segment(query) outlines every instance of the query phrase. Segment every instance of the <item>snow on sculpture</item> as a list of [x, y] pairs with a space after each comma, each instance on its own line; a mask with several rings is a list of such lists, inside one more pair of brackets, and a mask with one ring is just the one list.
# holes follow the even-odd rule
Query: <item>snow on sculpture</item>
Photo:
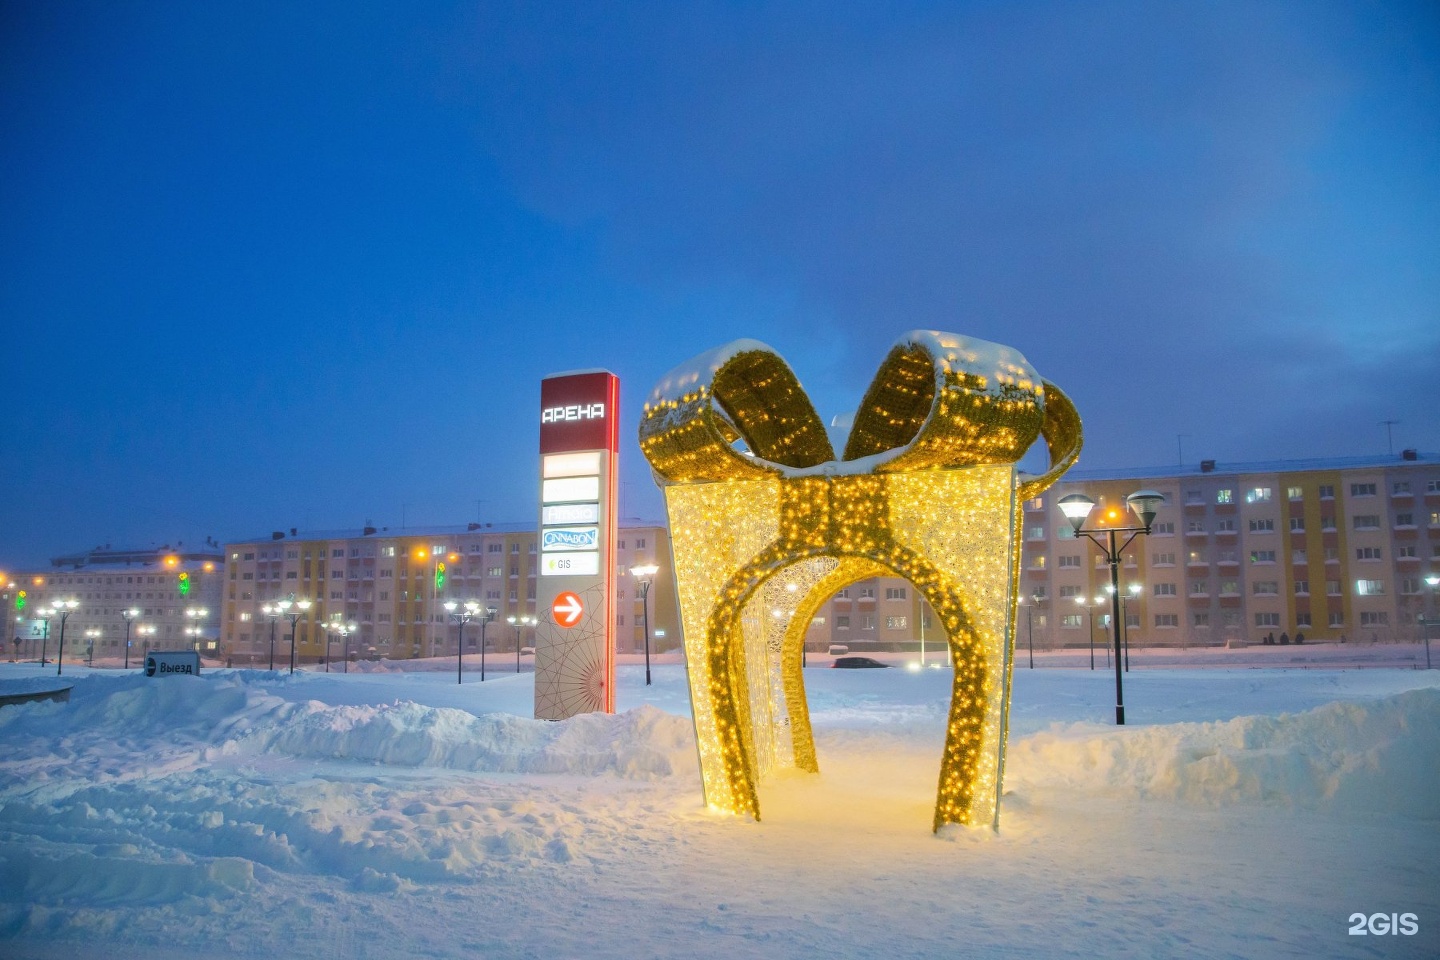
[[[913, 583], [936, 612], [949, 642], [954, 678], [933, 825], [998, 823], [1019, 570], [1020, 504], [1053, 484], [1077, 459], [1081, 445], [1081, 422], [1070, 400], [1012, 348], [947, 333], [913, 330], [895, 343], [864, 397], [839, 460], [822, 423], [791, 369], [772, 348], [754, 340], [739, 340], [699, 356], [662, 378], [644, 408], [639, 440], [666, 497], [705, 798], [711, 808], [760, 818], [757, 781], [772, 769], [787, 766], [818, 773], [801, 672], [803, 637], [816, 611], [838, 588], [875, 575], [897, 575]], [[1020, 474], [1015, 465], [1040, 435], [1047, 441], [1051, 467], [1037, 478]]]

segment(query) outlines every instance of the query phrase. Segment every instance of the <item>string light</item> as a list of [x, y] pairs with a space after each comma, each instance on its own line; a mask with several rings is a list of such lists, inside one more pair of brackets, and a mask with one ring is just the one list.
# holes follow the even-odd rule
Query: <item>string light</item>
[[[836, 590], [862, 579], [888, 574], [909, 580], [935, 612], [949, 640], [954, 677], [933, 825], [985, 823], [995, 816], [1000, 791], [1019, 570], [1019, 501], [1038, 495], [1076, 461], [1081, 443], [1080, 419], [1064, 393], [1041, 380], [1017, 352], [950, 334], [915, 332], [897, 342], [868, 390], [842, 459], [837, 461], [815, 409], [782, 358], [764, 346], [710, 354], [721, 358], [709, 372], [670, 378], [687, 386], [677, 397], [656, 393], [645, 407], [639, 441], [666, 496], [706, 804], [715, 809], [760, 818], [757, 781], [778, 766], [818, 772], [801, 668], [804, 635], [816, 611]], [[1051, 451], [1051, 467], [1040, 477], [1022, 477], [1013, 466], [1040, 435]]]

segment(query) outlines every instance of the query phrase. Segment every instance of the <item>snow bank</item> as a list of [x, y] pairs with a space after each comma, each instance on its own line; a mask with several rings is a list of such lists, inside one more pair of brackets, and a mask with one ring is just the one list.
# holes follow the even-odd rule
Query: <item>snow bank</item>
[[37, 703], [0, 710], [0, 737], [7, 743], [6, 770], [37, 784], [53, 774], [72, 776], [82, 768], [94, 779], [151, 776], [209, 762], [267, 755], [475, 772], [584, 775], [609, 774], [628, 779], [655, 779], [693, 770], [697, 764], [691, 722], [648, 705], [613, 716], [593, 714], [555, 723], [499, 713], [476, 715], [466, 710], [401, 701], [353, 706], [290, 702], [273, 692], [306, 683], [253, 671], [240, 671], [224, 676], [178, 677], [159, 682], [140, 676], [82, 678], [76, 683], [70, 704]]
[[[476, 716], [460, 710], [430, 707], [408, 702], [384, 706], [331, 707], [313, 702], [279, 728], [253, 732], [266, 751], [311, 759], [342, 760], [466, 771], [590, 775], [609, 773], [632, 779], [664, 778], [696, 765], [692, 725], [688, 721], [647, 706], [615, 716], [592, 714], [557, 723], [499, 714]], [[231, 746], [246, 750], [244, 741], [236, 741]]]
[[1128, 795], [1148, 799], [1217, 806], [1254, 803], [1349, 814], [1397, 815], [1427, 819], [1440, 819], [1440, 793], [1434, 789], [1440, 763], [1440, 690], [1426, 687], [1371, 701], [1330, 703], [1304, 713], [1241, 717], [1225, 722], [1176, 724], [1116, 730], [1081, 723], [1057, 727], [1012, 743], [1007, 759], [1007, 786], [1023, 794], [1030, 788]]

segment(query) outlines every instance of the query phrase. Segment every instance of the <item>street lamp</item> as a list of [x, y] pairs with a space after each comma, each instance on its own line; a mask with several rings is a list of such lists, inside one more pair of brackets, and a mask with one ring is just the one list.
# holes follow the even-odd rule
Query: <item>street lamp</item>
[[275, 669], [274, 662], [274, 650], [276, 626], [280, 613], [278, 607], [270, 604], [264, 604], [261, 609], [262, 613], [270, 620], [269, 657], [269, 670], [273, 671]]
[[[344, 662], [344, 672], [348, 674], [349, 646], [348, 648], [349, 637], [358, 629], [356, 624], [352, 621], [348, 623], [334, 622], [329, 625], [329, 630], [339, 634], [342, 638]], [[328, 672], [328, 654], [330, 642], [327, 632], [326, 645], [326, 672]]]
[[94, 648], [97, 641], [102, 635], [102, 629], [93, 627], [86, 629], [85, 634], [87, 638], [87, 660], [89, 665], [93, 668], [94, 656]]
[[653, 578], [658, 571], [658, 566], [654, 564], [635, 565], [630, 568], [631, 575], [636, 577], [642, 594], [642, 608], [644, 623], [644, 643], [646, 671], [645, 676], [645, 685], [651, 685], [651, 675], [649, 641], [650, 637], [648, 619], [648, 592]]
[[1440, 588], [1440, 575], [1432, 574], [1425, 576], [1425, 581], [1431, 589], [1431, 616], [1428, 621], [1422, 622], [1425, 627], [1424, 635], [1426, 654], [1426, 670], [1431, 669], [1430, 641], [1430, 627], [1440, 621], [1436, 616], [1436, 596], [1437, 588]]
[[1023, 598], [1021, 602], [1027, 610], [1027, 638], [1029, 662], [1029, 669], [1034, 669], [1033, 643], [1033, 608], [1044, 600], [1042, 594], [1036, 593], [1030, 597], [1030, 603], [1024, 603]]
[[485, 627], [497, 612], [491, 607], [482, 607], [476, 600], [468, 600], [462, 605], [453, 600], [444, 602], [443, 606], [449, 613], [450, 619], [457, 624], [457, 684], [463, 683], [463, 633], [464, 625], [473, 619], [479, 620], [482, 627], [481, 656], [481, 682], [485, 681]]
[[[538, 622], [538, 618], [530, 615], [522, 615], [518, 617], [514, 615], [510, 615], [505, 619], [515, 628], [516, 673], [520, 673], [521, 665], [521, 649], [522, 631], [524, 627], [534, 627]], [[495, 613], [492, 607], [491, 614]]]
[[298, 620], [306, 614], [311, 605], [311, 600], [296, 600], [292, 593], [288, 598], [276, 602], [275, 607], [279, 616], [289, 620], [291, 626], [290, 637], [290, 675], [294, 673], [295, 669], [296, 647], [296, 625]]
[[185, 610], [185, 616], [192, 625], [186, 628], [185, 632], [187, 636], [192, 638], [191, 642], [198, 655], [201, 650], [201, 644], [204, 634], [204, 629], [200, 622], [208, 615], [208, 609], [190, 607]]
[[[52, 614], [43, 610], [36, 613], [35, 619], [41, 621], [43, 625], [42, 632], [42, 653], [40, 662], [43, 668], [47, 663], [47, 650], [49, 626]], [[30, 650], [33, 655], [33, 643]]]
[[[1121, 655], [1119, 569], [1122, 551], [1139, 535], [1148, 535], [1159, 505], [1164, 502], [1164, 496], [1158, 491], [1143, 489], [1128, 495], [1125, 501], [1141, 522], [1140, 527], [1103, 527], [1086, 530], [1084, 524], [1094, 505], [1094, 500], [1082, 494], [1071, 494], [1059, 500], [1058, 506], [1071, 525], [1076, 536], [1089, 539], [1102, 550], [1110, 569], [1112, 613], [1112, 623], [1115, 650], [1116, 692], [1116, 725], [1124, 725], [1123, 686]], [[1119, 510], [1113, 508], [1107, 512], [1107, 520], [1118, 521], [1122, 515]], [[1128, 533], [1128, 537], [1117, 545], [1117, 534]], [[1108, 536], [1104, 542], [1094, 535], [1103, 532]]]
[[148, 651], [150, 640], [157, 632], [157, 627], [153, 624], [145, 624], [136, 628], [137, 635], [148, 638], [142, 642], [142, 648]]
[[[1095, 670], [1094, 614], [1094, 607], [1092, 607], [1090, 599], [1082, 596], [1078, 596], [1073, 599], [1076, 604], [1087, 610], [1088, 640], [1090, 652], [1090, 670]], [[1102, 597], [1095, 597], [1093, 606], [1099, 606], [1104, 602]], [[1109, 662], [1107, 653], [1107, 667]]]
[[141, 614], [137, 608], [132, 608], [121, 611], [121, 616], [125, 623], [124, 660], [124, 668], [128, 670], [128, 658], [131, 642], [130, 638], [132, 621]]
[[1128, 635], [1129, 631], [1127, 599], [1133, 598], [1138, 600], [1143, 589], [1143, 585], [1138, 582], [1132, 582], [1127, 586], [1128, 598], [1122, 595], [1122, 612], [1124, 619], [1124, 671], [1129, 672], [1128, 647]]
[[[52, 607], [55, 615], [59, 616], [61, 626], [59, 638], [59, 645], [57, 655], [57, 676], [61, 675], [63, 668], [63, 651], [66, 621], [78, 606], [78, 600], [71, 599], [67, 600], [53, 600]], [[43, 649], [42, 649], [42, 666], [44, 662]]]

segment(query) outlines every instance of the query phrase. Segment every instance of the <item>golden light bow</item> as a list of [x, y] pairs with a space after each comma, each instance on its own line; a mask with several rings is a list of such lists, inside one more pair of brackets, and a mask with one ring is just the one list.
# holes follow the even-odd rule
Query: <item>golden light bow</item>
[[[893, 574], [910, 581], [935, 610], [949, 642], [954, 679], [933, 824], [998, 822], [1019, 569], [1020, 503], [1046, 489], [1077, 460], [1081, 444], [1081, 422], [1068, 398], [1011, 348], [935, 331], [912, 331], [897, 341], [864, 396], [841, 459], [836, 459], [823, 424], [789, 366], [766, 344], [744, 339], [701, 355], [662, 379], [644, 408], [639, 441], [666, 496], [705, 798], [710, 807], [760, 818], [756, 783], [767, 770], [784, 765], [818, 772], [801, 671], [803, 638], [817, 609], [838, 589], [863, 578]], [[1050, 452], [1050, 468], [1037, 478], [1020, 475], [1015, 464], [1042, 434]]]

